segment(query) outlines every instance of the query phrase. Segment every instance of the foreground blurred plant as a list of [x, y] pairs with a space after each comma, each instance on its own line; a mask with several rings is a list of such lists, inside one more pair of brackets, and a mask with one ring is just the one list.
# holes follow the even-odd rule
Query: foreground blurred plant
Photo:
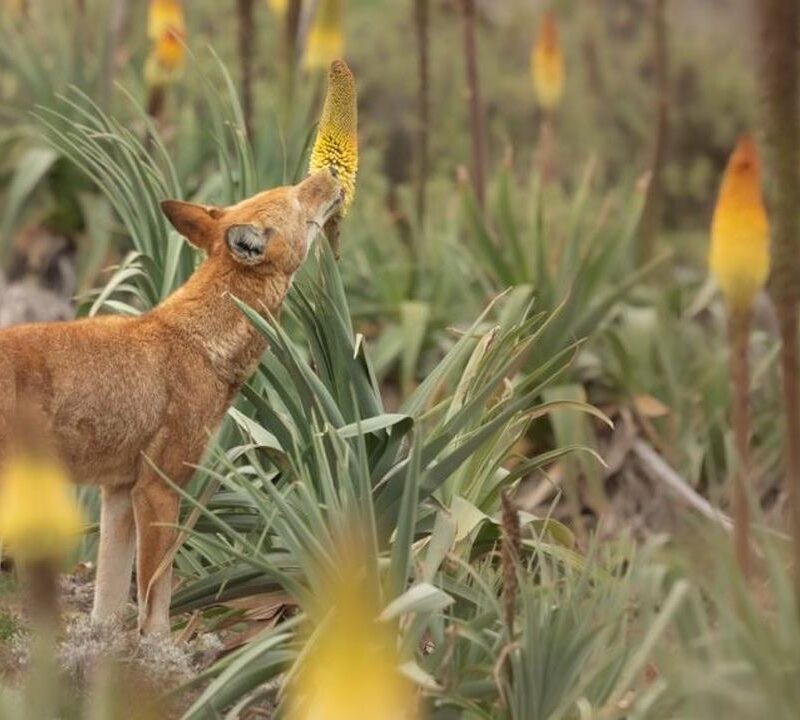
[[76, 542], [82, 528], [81, 518], [64, 470], [55, 460], [27, 451], [13, 456], [7, 461], [0, 476], [0, 538], [18, 561], [26, 564], [63, 559]]
[[59, 624], [58, 583], [59, 566], [76, 543], [82, 528], [82, 519], [64, 469], [46, 447], [35, 441], [37, 428], [27, 417], [20, 417], [14, 430], [13, 442], [8, 448], [11, 452], [0, 471], [0, 544], [8, 548], [19, 565], [25, 593], [25, 605], [31, 619], [33, 634], [31, 653], [31, 671], [27, 679], [26, 698], [26, 717], [33, 719], [48, 717], [58, 702], [59, 689], [54, 657], [56, 632]]
[[768, 224], [762, 198], [759, 160], [755, 143], [751, 137], [747, 136], [740, 139], [730, 159], [723, 178], [713, 218], [709, 265], [724, 295], [728, 308], [731, 383], [736, 461], [733, 477], [733, 494], [734, 538], [737, 559], [744, 576], [749, 577], [751, 572], [750, 527], [748, 490], [750, 426], [748, 404], [749, 389], [748, 344], [753, 304], [767, 277], [769, 269]]
[[304, 65], [307, 70], [325, 70], [334, 60], [344, 57], [345, 51], [345, 39], [344, 24], [346, 4], [346, 0], [320, 0], [308, 36], [305, 50]]
[[[296, 670], [289, 717], [293, 720], [366, 720], [412, 720], [414, 700], [412, 684], [401, 673], [394, 625], [380, 618], [382, 608], [369, 564], [364, 562], [362, 544], [367, 538], [354, 536], [331, 551], [339, 560], [336, 576], [330, 578], [324, 614], [314, 619], [315, 627]], [[352, 525], [348, 532], [353, 535]]]

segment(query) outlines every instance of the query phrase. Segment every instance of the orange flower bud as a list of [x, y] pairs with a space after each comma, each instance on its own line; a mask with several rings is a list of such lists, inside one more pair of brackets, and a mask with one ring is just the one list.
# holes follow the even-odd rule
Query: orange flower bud
[[185, 65], [185, 48], [182, 36], [176, 30], [168, 29], [158, 40], [149, 53], [145, 68], [145, 76], [147, 83], [150, 87], [167, 85], [179, 78]]
[[755, 141], [749, 136], [743, 136], [738, 142], [725, 171], [713, 217], [709, 261], [710, 268], [731, 308], [737, 310], [745, 310], [751, 307], [757, 293], [763, 287], [769, 273], [769, 226], [762, 195], [759, 157]]
[[565, 77], [564, 58], [560, 42], [558, 29], [554, 12], [548, 11], [544, 15], [539, 26], [538, 37], [531, 54], [531, 68], [537, 102], [544, 110], [554, 110], [560, 103], [563, 94]]
[[183, 7], [180, 0], [151, 0], [149, 7], [148, 22], [148, 38], [153, 41], [158, 42], [170, 31], [174, 32], [179, 37], [184, 37], [186, 33], [186, 27]]

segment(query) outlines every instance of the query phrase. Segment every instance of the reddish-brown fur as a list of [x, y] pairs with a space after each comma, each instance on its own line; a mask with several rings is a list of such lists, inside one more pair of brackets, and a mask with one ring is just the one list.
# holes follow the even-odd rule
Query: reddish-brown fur
[[0, 331], [0, 459], [7, 444], [10, 424], [22, 402], [32, 405], [47, 417], [47, 433], [76, 482], [102, 486], [101, 536], [93, 618], [105, 621], [125, 606], [133, 561], [136, 553], [140, 630], [145, 633], [168, 633], [171, 592], [171, 571], [157, 572], [176, 538], [175, 530], [161, 525], [176, 523], [180, 499], [154, 467], [180, 486], [186, 485], [203, 453], [211, 433], [218, 426], [240, 386], [254, 370], [267, 344], [230, 299], [233, 295], [266, 315], [277, 313], [316, 233], [341, 204], [341, 188], [331, 173], [325, 169], [296, 186], [269, 190], [224, 210], [168, 200], [161, 206], [174, 227], [209, 256], [185, 285], [150, 312], [135, 318], [107, 316], [62, 323], [20, 326]]

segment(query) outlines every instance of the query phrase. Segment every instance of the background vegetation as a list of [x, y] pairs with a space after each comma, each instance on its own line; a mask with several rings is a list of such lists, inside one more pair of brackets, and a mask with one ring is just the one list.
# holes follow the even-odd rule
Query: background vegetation
[[[343, 225], [340, 260], [320, 241], [292, 291], [279, 327], [244, 308], [271, 348], [230, 412], [184, 497], [171, 644], [138, 643], [132, 618], [112, 634], [86, 623], [97, 527], [88, 528], [62, 582], [64, 621], [49, 682], [62, 717], [281, 717], [304, 691], [304, 664], [324, 642], [342, 575], [361, 592], [360, 628], [388, 634], [389, 665], [401, 667], [414, 708], [403, 715], [436, 718], [796, 718], [800, 702], [800, 619], [793, 590], [781, 464], [783, 446], [776, 321], [766, 297], [758, 297], [749, 344], [752, 433], [749, 492], [758, 569], [748, 583], [739, 575], [729, 544], [730, 479], [737, 458], [730, 424], [725, 309], [706, 273], [709, 225], [723, 169], [738, 136], [757, 127], [757, 35], [745, 0], [556, 0], [475, 0], [477, 61], [485, 135], [486, 204], [473, 192], [475, 115], [469, 108], [464, 44], [470, 2], [351, 0], [342, 6], [344, 53], [358, 80], [360, 164], [357, 199]], [[186, 5], [185, 66], [159, 77], [148, 72], [147, 4], [109, 0], [5, 1], [1, 34], [0, 253], [12, 288], [15, 262], [29, 255], [32, 231], [65, 238], [74, 278], [75, 314], [146, 312], [182, 283], [200, 259], [161, 216], [157, 203], [168, 196], [222, 205], [303, 176], [324, 87], [324, 68], [308, 68], [307, 33], [327, 3], [194, 1]], [[0, 717], [22, 718], [38, 673], [19, 589], [11, 571], [0, 574]], [[541, 109], [531, 80], [530, 55], [545, 13], [555, 12], [565, 67], [564, 98], [552, 112]], [[370, 677], [359, 678], [355, 655], [333, 647], [337, 683], [365, 705]], [[429, 37], [428, 123], [420, 125], [419, 9]], [[64, 294], [48, 275], [26, 266], [22, 279]], [[78, 491], [87, 518], [97, 517], [94, 492]], [[652, 209], [653, 176], [660, 192], [652, 225], [642, 221]], [[359, 632], [347, 632], [357, 651]]]

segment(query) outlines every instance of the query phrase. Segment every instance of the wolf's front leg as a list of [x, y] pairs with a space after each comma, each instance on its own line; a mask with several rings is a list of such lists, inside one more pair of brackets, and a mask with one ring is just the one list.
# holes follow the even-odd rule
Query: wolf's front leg
[[148, 471], [137, 483], [132, 492], [137, 538], [137, 572], [139, 619], [139, 630], [141, 634], [170, 634], [170, 610], [172, 587], [172, 558], [169, 554], [177, 536], [174, 526], [178, 522], [179, 498], [176, 492], [153, 471]]
[[135, 534], [133, 510], [130, 486], [102, 488], [102, 497], [100, 531], [100, 540], [94, 604], [92, 615], [94, 621], [108, 621], [121, 614], [128, 600], [135, 549]]

